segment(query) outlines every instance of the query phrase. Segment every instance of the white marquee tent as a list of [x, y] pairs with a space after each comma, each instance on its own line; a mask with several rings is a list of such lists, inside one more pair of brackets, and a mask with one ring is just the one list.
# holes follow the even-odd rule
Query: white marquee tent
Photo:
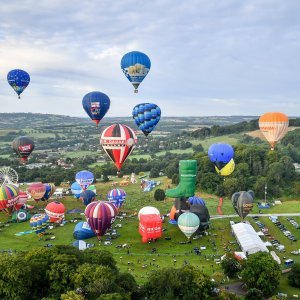
[[231, 224], [232, 231], [236, 238], [242, 250], [246, 255], [248, 254], [252, 254], [260, 251], [265, 252], [269, 252], [269, 251], [257, 233], [254, 229], [250, 224], [242, 223], [239, 223], [235, 224]]

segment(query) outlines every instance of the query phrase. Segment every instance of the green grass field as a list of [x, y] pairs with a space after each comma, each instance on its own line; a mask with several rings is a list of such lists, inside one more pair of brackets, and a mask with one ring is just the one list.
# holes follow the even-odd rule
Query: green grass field
[[[174, 199], [168, 199], [158, 202], [153, 199], [154, 191], [148, 192], [143, 192], [138, 184], [131, 184], [124, 187], [127, 194], [126, 201], [121, 209], [121, 213], [127, 213], [123, 220], [117, 219], [113, 225], [122, 224], [122, 228], [117, 229], [120, 237], [112, 241], [113, 245], [107, 246], [103, 245], [104, 236], [101, 243], [95, 237], [86, 241], [94, 243], [96, 248], [110, 250], [116, 260], [119, 268], [123, 271], [128, 271], [134, 275], [139, 283], [145, 282], [150, 271], [168, 267], [180, 267], [185, 263], [189, 263], [213, 276], [218, 276], [221, 271], [220, 265], [213, 261], [226, 253], [226, 247], [232, 250], [239, 250], [238, 245], [230, 232], [229, 220], [240, 221], [239, 217], [219, 219], [211, 219], [208, 235], [195, 240], [191, 239], [191, 244], [179, 244], [179, 242], [188, 241], [176, 225], [170, 225], [167, 217], [163, 226], [165, 230], [162, 237], [154, 243], [144, 245], [138, 232], [138, 221], [136, 215], [140, 208], [148, 205], [157, 207], [162, 214], [167, 214], [173, 204]], [[1, 228], [0, 237], [0, 250], [5, 249], [27, 250], [50, 243], [54, 245], [71, 244], [74, 240], [72, 235], [75, 224], [68, 222], [65, 226], [52, 229], [56, 239], [52, 241], [39, 240], [37, 236], [33, 233], [21, 236], [15, 236], [17, 232], [30, 230], [29, 221], [22, 223], [17, 223]], [[300, 256], [294, 256], [289, 253], [300, 248], [300, 243], [289, 241], [267, 217], [260, 217], [260, 221], [266, 224], [272, 236], [276, 237], [280, 242], [286, 246], [286, 253], [280, 253], [276, 252], [281, 259], [291, 258], [300, 263]], [[300, 212], [300, 199], [291, 201], [284, 201], [282, 205], [271, 208], [265, 213], [280, 212]], [[217, 215], [218, 197], [198, 192], [199, 196], [203, 197], [211, 215]], [[61, 200], [65, 205], [67, 210], [76, 208], [84, 210], [84, 205], [72, 196], [68, 196]], [[98, 199], [105, 200], [107, 192], [112, 188], [110, 183], [96, 183]], [[224, 199], [222, 210], [224, 214], [234, 214], [230, 199]], [[280, 217], [280, 221], [300, 240], [300, 229], [296, 230], [287, 222], [285, 217]], [[161, 182], [160, 188], [165, 189], [171, 182], [164, 177], [155, 179]], [[48, 204], [40, 201], [37, 205], [32, 201], [28, 203], [36, 206], [35, 211], [42, 210]], [[286, 292], [289, 288], [284, 276], [278, 291]], [[75, 217], [85, 218], [82, 214], [66, 214], [66, 220], [70, 221]], [[193, 247], [206, 247], [199, 256], [193, 253]], [[130, 246], [128, 255], [127, 249], [115, 247], [126, 243]], [[246, 217], [258, 232], [259, 229], [252, 218]], [[0, 221], [4, 222], [10, 218], [1, 212]], [[156, 254], [150, 253], [154, 246], [157, 250]], [[259, 213], [256, 206], [252, 213]], [[294, 219], [300, 223], [300, 216]], [[171, 240], [165, 240], [165, 237], [171, 237]], [[120, 181], [115, 177], [112, 181]]]

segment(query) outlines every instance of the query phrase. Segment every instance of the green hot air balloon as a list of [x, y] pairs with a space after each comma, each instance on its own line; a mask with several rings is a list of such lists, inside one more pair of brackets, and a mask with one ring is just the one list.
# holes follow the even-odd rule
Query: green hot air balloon
[[187, 212], [182, 214], [181, 214], [178, 219], [178, 225], [180, 229], [185, 235], [188, 239], [196, 232], [200, 224], [200, 221], [197, 215], [193, 213]]

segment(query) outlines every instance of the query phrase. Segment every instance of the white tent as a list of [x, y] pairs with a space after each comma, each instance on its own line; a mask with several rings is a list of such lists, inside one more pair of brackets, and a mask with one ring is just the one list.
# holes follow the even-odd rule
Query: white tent
[[265, 252], [269, 252], [269, 251], [254, 229], [250, 224], [240, 223], [235, 224], [231, 225], [232, 231], [234, 234], [243, 252], [247, 255], [248, 254], [252, 254], [261, 251]]

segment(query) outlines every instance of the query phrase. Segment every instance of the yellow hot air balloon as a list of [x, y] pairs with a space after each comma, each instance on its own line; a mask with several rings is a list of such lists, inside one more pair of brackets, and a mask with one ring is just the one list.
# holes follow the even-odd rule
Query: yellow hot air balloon
[[278, 141], [284, 137], [288, 130], [289, 121], [288, 117], [284, 114], [279, 112], [270, 112], [263, 114], [259, 119], [259, 126], [262, 133], [271, 146], [271, 150], [274, 150], [275, 145]]
[[233, 159], [231, 159], [222, 169], [218, 169], [215, 165], [215, 169], [218, 174], [222, 176], [228, 176], [233, 173], [233, 172], [235, 168], [235, 163]]

